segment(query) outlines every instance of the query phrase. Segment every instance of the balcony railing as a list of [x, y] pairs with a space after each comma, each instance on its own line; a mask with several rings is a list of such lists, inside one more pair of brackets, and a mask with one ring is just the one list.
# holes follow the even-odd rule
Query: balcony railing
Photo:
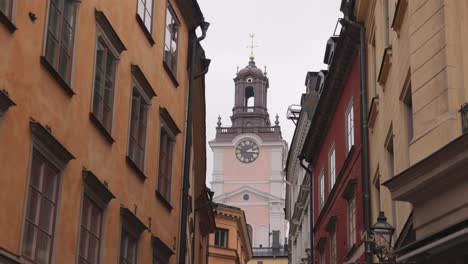
[[288, 251], [286, 246], [282, 246], [277, 248], [269, 247], [258, 247], [252, 248], [254, 258], [255, 257], [288, 257]]

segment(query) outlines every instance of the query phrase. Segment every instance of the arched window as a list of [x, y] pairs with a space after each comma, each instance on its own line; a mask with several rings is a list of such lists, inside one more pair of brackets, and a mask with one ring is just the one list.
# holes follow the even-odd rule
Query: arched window
[[247, 229], [251, 243], [252, 245], [253, 243], [253, 229], [251, 225], [249, 224], [247, 224]]
[[253, 112], [254, 108], [254, 92], [253, 87], [250, 87], [250, 86], [245, 89], [245, 106], [247, 110], [245, 111], [249, 112]]

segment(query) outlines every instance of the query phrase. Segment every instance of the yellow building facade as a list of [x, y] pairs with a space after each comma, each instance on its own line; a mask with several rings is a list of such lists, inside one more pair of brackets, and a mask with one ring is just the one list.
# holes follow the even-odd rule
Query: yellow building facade
[[247, 264], [252, 257], [252, 250], [250, 236], [247, 227], [244, 211], [236, 207], [221, 204], [217, 204], [216, 214], [215, 216], [216, 228], [213, 235], [211, 233], [209, 240], [208, 263], [213, 264]]

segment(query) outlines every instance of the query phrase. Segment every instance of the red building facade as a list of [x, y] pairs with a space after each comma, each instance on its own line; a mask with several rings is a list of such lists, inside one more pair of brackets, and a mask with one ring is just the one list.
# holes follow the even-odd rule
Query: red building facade
[[364, 260], [364, 246], [362, 242], [364, 230], [361, 170], [360, 101], [359, 56], [358, 57], [359, 35], [356, 29], [344, 26], [339, 36], [332, 37], [328, 42], [324, 60], [329, 66], [327, 71], [321, 71], [318, 75], [315, 87], [315, 91], [319, 99], [314, 112], [311, 125], [302, 151], [312, 173], [313, 213], [313, 263], [328, 264], [339, 264]]

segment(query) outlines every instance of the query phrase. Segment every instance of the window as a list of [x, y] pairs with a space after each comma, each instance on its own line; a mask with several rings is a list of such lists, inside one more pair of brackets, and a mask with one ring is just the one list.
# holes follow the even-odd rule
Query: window
[[84, 196], [81, 219], [80, 235], [79, 258], [79, 263], [88, 263], [90, 264], [99, 263], [101, 238], [102, 220], [102, 216], [103, 212], [101, 208], [92, 200], [86, 195]]
[[348, 249], [349, 249], [355, 245], [356, 241], [356, 209], [355, 196], [353, 193], [352, 196], [348, 199], [347, 204], [347, 229], [348, 245]]
[[38, 263], [51, 263], [52, 248], [54, 237], [59, 185], [60, 185], [60, 170], [50, 162], [37, 150], [33, 150], [32, 162], [30, 168], [29, 188], [28, 192], [26, 214], [23, 238], [22, 255], [29, 260]]
[[385, 0], [383, 1], [384, 9], [384, 16], [385, 22], [384, 20], [385, 26], [385, 41], [386, 47], [388, 47], [390, 42], [390, 30], [389, 13], [389, 0]]
[[249, 240], [250, 238], [251, 245], [253, 245], [253, 227], [249, 224], [247, 224], [247, 229], [249, 236]]
[[169, 69], [172, 74], [175, 75], [177, 71], [177, 62], [178, 40], [178, 32], [180, 25], [179, 21], [176, 16], [174, 10], [168, 2], [168, 6], [166, 12], [166, 33], [165, 38], [164, 57], [164, 61], [166, 65]]
[[409, 84], [410, 85], [408, 89], [407, 93], [403, 101], [405, 108], [405, 116], [407, 128], [407, 134], [408, 144], [412, 142], [413, 136], [413, 115], [412, 100], [411, 89], [411, 85]]
[[330, 264], [337, 264], [337, 250], [336, 231], [336, 223], [335, 225], [330, 231]]
[[145, 159], [147, 124], [147, 117], [150, 105], [150, 101], [152, 97], [156, 96], [156, 94], [141, 70], [138, 65], [131, 65], [131, 69], [133, 77], [132, 84], [131, 106], [130, 115], [130, 121], [129, 140], [127, 158], [128, 163], [142, 178], [146, 179], [144, 172]]
[[70, 84], [71, 74], [75, 27], [75, 19], [77, 11], [78, 1], [76, 0], [51, 0], [49, 3], [49, 12], [45, 50], [45, 59], [50, 65], [67, 84]]
[[228, 230], [224, 229], [216, 228], [215, 231], [215, 246], [220, 247], [227, 248], [228, 246]]
[[257, 264], [263, 264], [263, 261], [257, 261]]
[[107, 18], [102, 11], [95, 10], [95, 15], [97, 23], [97, 34], [95, 60], [94, 93], [92, 99], [92, 111], [90, 115], [91, 120], [103, 133], [110, 143], [114, 142], [111, 135], [112, 128], [113, 110], [114, 98], [115, 90], [116, 70], [120, 54], [126, 49], [125, 45], [123, 44]]
[[96, 264], [100, 262], [101, 249], [100, 247], [103, 235], [102, 227], [104, 211], [111, 199], [115, 198], [106, 185], [99, 180], [92, 172], [84, 168], [82, 172], [84, 183], [84, 191], [81, 215], [81, 219], [78, 254], [78, 263]]
[[138, 16], [137, 16], [141, 21], [144, 26], [148, 31], [151, 35], [152, 30], [152, 26], [153, 6], [153, 0], [137, 0], [138, 2], [138, 8], [137, 12]]
[[173, 251], [158, 238], [157, 237], [153, 237], [152, 239], [153, 243], [153, 264], [169, 264], [169, 260], [170, 258], [174, 253]]
[[336, 181], [336, 165], [335, 150], [335, 146], [334, 143], [329, 152], [329, 171], [330, 185], [330, 189], [333, 189], [334, 185]]
[[349, 105], [345, 115], [346, 125], [346, 151], [349, 152], [354, 144], [354, 111], [353, 102], [351, 98], [351, 101]]
[[159, 164], [158, 191], [161, 195], [169, 201], [170, 201], [171, 190], [172, 174], [174, 150], [175, 140], [163, 126], [161, 129], [160, 145]]
[[325, 191], [324, 174], [323, 169], [321, 173], [320, 172], [319, 181], [320, 194], [319, 203], [319, 209], [322, 209], [324, 205], [325, 197]]
[[120, 211], [122, 223], [121, 239], [120, 254], [120, 264], [133, 264], [137, 263], [138, 247], [138, 241], [141, 234], [147, 228], [138, 218], [135, 214], [131, 212], [128, 208], [121, 206]]
[[319, 252], [320, 262], [318, 263], [322, 264], [326, 264], [325, 254], [325, 250], [323, 247]]
[[103, 125], [107, 132], [111, 133], [112, 125], [112, 121], [115, 79], [115, 73], [117, 61], [116, 57], [106, 43], [102, 37], [98, 37], [96, 48], [95, 77], [94, 84], [93, 107], [92, 112], [95, 118]]
[[4, 14], [7, 18], [11, 20], [12, 14], [13, 4], [13, 0], [0, 0], [0, 12]]
[[161, 122], [160, 139], [159, 165], [158, 182], [158, 194], [162, 196], [166, 202], [171, 202], [172, 177], [172, 172], [174, 164], [174, 149], [176, 140], [176, 136], [180, 133], [179, 129], [166, 108], [160, 107], [160, 118]]
[[121, 242], [120, 251], [120, 264], [133, 264], [137, 263], [137, 239], [128, 232], [126, 230], [122, 230]]
[[147, 117], [149, 106], [149, 101], [138, 88], [138, 84], [134, 81], [132, 92], [131, 110], [130, 131], [129, 147], [128, 156], [135, 164], [140, 170], [144, 171], [145, 153], [146, 141]]

